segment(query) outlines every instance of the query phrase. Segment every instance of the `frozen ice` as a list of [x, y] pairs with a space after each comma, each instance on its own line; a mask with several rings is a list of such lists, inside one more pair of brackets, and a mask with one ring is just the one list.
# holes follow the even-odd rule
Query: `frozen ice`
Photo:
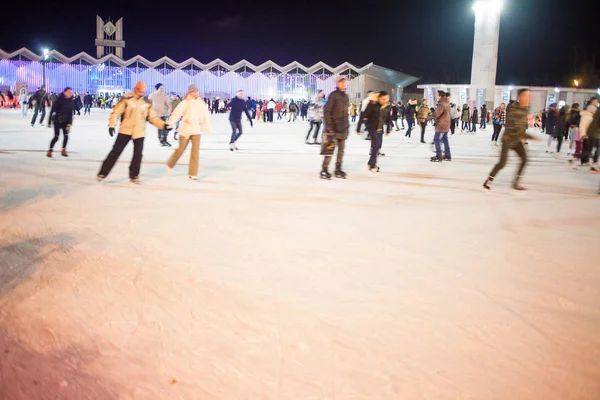
[[417, 130], [410, 145], [402, 140], [404, 130], [385, 137], [379, 175], [367, 171], [368, 142], [351, 133], [344, 164], [348, 180], [321, 181], [319, 147], [303, 143], [309, 125], [303, 121], [247, 124], [237, 152], [230, 153], [227, 115], [211, 116], [214, 134], [202, 136], [199, 182], [187, 180], [188, 152], [168, 177], [165, 163], [172, 150], [159, 147], [155, 128], [148, 126], [140, 186], [128, 182], [128, 165], [132, 149], [128, 147], [108, 179], [100, 184], [94, 178], [114, 139], [107, 134], [108, 112], [93, 109], [91, 116], [76, 116], [69, 141], [70, 159], [45, 159], [52, 131], [20, 119], [19, 111], [0, 110], [0, 399], [401, 399], [596, 400], [600, 398], [600, 299], [598, 174], [566, 166], [565, 160], [545, 153], [544, 143], [529, 144], [530, 163], [522, 183], [530, 190], [517, 194], [509, 188], [517, 164], [514, 154], [488, 194], [480, 187], [498, 155], [490, 146], [491, 127], [474, 135], [460, 133], [451, 138], [453, 161], [433, 165], [430, 145], [419, 145]]

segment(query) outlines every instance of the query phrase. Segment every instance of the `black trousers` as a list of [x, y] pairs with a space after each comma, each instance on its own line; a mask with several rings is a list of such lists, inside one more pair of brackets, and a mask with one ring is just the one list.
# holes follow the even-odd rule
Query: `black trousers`
[[[112, 149], [103, 163], [99, 172], [99, 175], [108, 176], [108, 175], [112, 169], [130, 140], [132, 140], [132, 136], [119, 133], [116, 139]], [[129, 173], [131, 179], [139, 177], [141, 165], [144, 142], [144, 137], [141, 138], [133, 139], [133, 156], [130, 164]]]
[[424, 138], [426, 126], [427, 125], [427, 121], [422, 121], [424, 122], [419, 122], [419, 124], [421, 128], [421, 142], [425, 142]]
[[43, 124], [46, 112], [45, 109], [45, 107], [40, 105], [41, 104], [36, 103], [34, 107], [34, 114], [32, 118], [31, 123], [33, 126], [36, 122], [37, 116], [38, 116], [38, 112], [41, 111], [41, 115], [40, 124]]
[[557, 136], [557, 153], [559, 153], [561, 149], [563, 141], [564, 138], [562, 134], [561, 134]]
[[313, 135], [313, 138], [316, 142], [318, 135], [322, 122], [320, 121], [311, 121], [310, 124], [310, 128], [308, 132], [306, 137], [306, 141], [308, 141], [309, 138], [312, 130], [313, 130], [313, 127], [315, 127], [315, 131]]
[[496, 142], [498, 141], [499, 137], [502, 127], [500, 124], [493, 124], [493, 132], [492, 136], [491, 141]]
[[597, 163], [599, 158], [600, 152], [600, 139], [592, 138], [588, 137], [583, 140], [583, 147], [581, 157], [581, 164], [589, 163], [592, 152], [595, 146], [596, 150], [593, 156], [593, 161]]
[[[167, 141], [168, 132], [169, 132], [168, 130], [160, 129], [158, 129], [158, 134], [159, 142], [162, 143], [166, 141]], [[168, 118], [165, 116], [159, 118], [166, 122]]]
[[451, 124], [450, 126], [452, 136], [455, 132], [456, 126], [456, 119], [451, 119]]
[[66, 148], [68, 141], [69, 130], [70, 126], [66, 124], [62, 124], [54, 123], [54, 136], [50, 143], [49, 149], [52, 150], [59, 139], [60, 131], [61, 129], [63, 132], [63, 142], [62, 149], [66, 149]]
[[509, 150], [514, 150], [521, 159], [521, 163], [517, 171], [516, 177], [521, 176], [527, 162], [527, 157], [525, 149], [523, 144], [520, 140], [515, 143], [509, 143], [503, 142], [502, 145], [500, 159], [498, 163], [494, 167], [490, 173], [490, 177], [495, 177], [497, 173], [505, 167], [507, 160]]
[[241, 121], [230, 121], [230, 124], [232, 128], [232, 133], [230, 141], [230, 144], [234, 143], [240, 138], [243, 133]]
[[267, 112], [268, 118], [267, 116], [268, 122], [273, 122], [273, 119], [274, 109], [268, 109], [268, 114]]
[[368, 163], [369, 167], [373, 167], [377, 166], [377, 161], [378, 157], [382, 144], [383, 132], [369, 131], [371, 139], [371, 146], [370, 157]]

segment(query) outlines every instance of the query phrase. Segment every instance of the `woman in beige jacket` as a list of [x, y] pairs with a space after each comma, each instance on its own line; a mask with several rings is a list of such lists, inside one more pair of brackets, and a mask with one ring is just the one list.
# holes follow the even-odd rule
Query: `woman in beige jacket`
[[167, 172], [170, 173], [185, 150], [189, 142], [192, 141], [192, 147], [188, 174], [190, 179], [197, 180], [199, 161], [199, 150], [201, 133], [210, 133], [211, 129], [208, 108], [205, 102], [199, 97], [198, 88], [194, 85], [188, 86], [188, 93], [183, 100], [175, 109], [167, 122], [167, 126], [173, 126], [181, 119], [182, 119], [179, 131], [180, 140], [178, 149], [172, 154], [167, 163]]

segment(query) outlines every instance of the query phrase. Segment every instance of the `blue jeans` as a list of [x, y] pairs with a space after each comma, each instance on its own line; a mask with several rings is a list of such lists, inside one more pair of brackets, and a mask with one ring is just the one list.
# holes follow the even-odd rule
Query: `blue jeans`
[[27, 115], [28, 105], [27, 103], [23, 102], [21, 105], [22, 117], [25, 117]]
[[435, 132], [434, 141], [436, 152], [437, 159], [438, 158], [442, 158], [442, 154], [441, 149], [440, 142], [443, 142], [444, 146], [444, 153], [446, 158], [451, 158], [450, 147], [449, 148], [448, 136], [448, 132]]
[[[240, 137], [243, 134], [241, 120], [239, 121], [230, 121], [230, 122], [232, 129], [232, 133], [230, 141], [230, 144], [235, 143]], [[240, 133], [236, 134], [236, 131]]]
[[411, 138], [412, 127], [414, 126], [414, 119], [407, 119], [408, 128], [406, 133], [405, 136], [409, 138]]

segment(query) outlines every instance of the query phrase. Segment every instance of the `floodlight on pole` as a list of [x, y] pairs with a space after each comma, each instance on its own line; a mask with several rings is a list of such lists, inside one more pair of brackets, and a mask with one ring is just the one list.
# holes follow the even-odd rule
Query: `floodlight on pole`
[[45, 49], [42, 49], [43, 55], [44, 60], [47, 60], [48, 59], [49, 51], [47, 48], [43, 48]]
[[580, 84], [579, 80], [575, 79], [574, 78], [573, 82], [575, 86], [576, 87], [578, 88]]
[[511, 91], [515, 88], [513, 86], [509, 86], [508, 89], [510, 91]]
[[502, 0], [479, 0], [474, 3], [472, 7], [473, 11], [477, 14], [486, 14], [484, 13], [493, 14], [500, 14], [502, 10], [503, 2]]
[[558, 87], [555, 87], [554, 90], [557, 94], [558, 93], [561, 91]]
[[43, 55], [41, 63], [42, 65], [42, 70], [43, 74], [42, 79], [42, 85], [45, 86], [46, 86], [46, 82], [45, 65], [49, 55], [49, 51], [47, 48], [43, 48], [42, 51], [42, 55]]

